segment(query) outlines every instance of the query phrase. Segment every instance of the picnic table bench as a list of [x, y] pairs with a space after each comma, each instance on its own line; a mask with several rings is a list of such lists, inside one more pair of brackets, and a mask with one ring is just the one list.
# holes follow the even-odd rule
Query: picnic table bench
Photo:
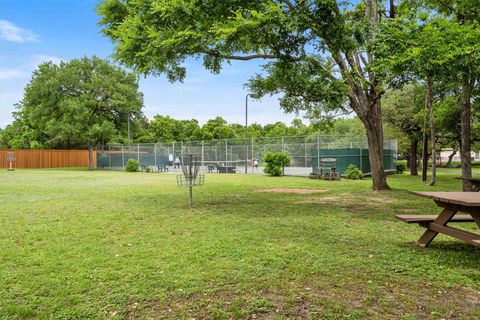
[[217, 172], [220, 173], [236, 173], [236, 167], [234, 166], [220, 166], [218, 167], [217, 168]]
[[336, 172], [336, 159], [334, 158], [323, 158], [319, 159], [319, 164], [317, 173], [315, 174], [310, 175], [310, 178], [314, 178], [328, 180], [340, 180], [340, 174]]
[[[450, 222], [474, 222], [480, 227], [480, 192], [413, 192], [413, 194], [422, 197], [432, 199], [439, 207], [443, 208], [442, 212], [438, 215], [396, 215], [397, 218], [407, 223], [417, 223], [421, 226], [427, 229], [418, 241], [418, 245], [422, 247], [427, 247], [434, 238], [440, 233], [445, 234], [464, 241], [475, 246], [480, 247], [480, 234], [475, 233], [453, 227], [446, 225]], [[457, 215], [458, 212], [463, 212], [468, 214]]]
[[472, 178], [467, 178], [459, 177], [456, 179], [460, 179], [469, 181], [472, 185], [472, 190], [475, 192], [480, 192], [480, 179]]
[[160, 164], [162, 165], [157, 165], [158, 171], [159, 172], [168, 172], [169, 170], [169, 169], [168, 165], [164, 164]]

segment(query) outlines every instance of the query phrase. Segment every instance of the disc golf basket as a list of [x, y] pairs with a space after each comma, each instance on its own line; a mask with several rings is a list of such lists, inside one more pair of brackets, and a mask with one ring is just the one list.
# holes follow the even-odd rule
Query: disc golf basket
[[199, 170], [201, 162], [201, 158], [199, 156], [191, 154], [181, 155], [181, 167], [183, 174], [176, 176], [177, 180], [177, 186], [189, 187], [190, 202], [190, 206], [193, 206], [193, 187], [200, 186], [204, 185], [204, 181], [205, 177], [203, 174], [199, 174]]
[[9, 163], [8, 167], [8, 171], [14, 171], [14, 168], [13, 163], [15, 160], [15, 153], [13, 152], [8, 152], [7, 155], [7, 162]]

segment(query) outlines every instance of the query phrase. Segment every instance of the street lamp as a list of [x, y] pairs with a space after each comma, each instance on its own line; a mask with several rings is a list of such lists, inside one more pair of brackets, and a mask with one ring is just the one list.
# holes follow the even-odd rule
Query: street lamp
[[247, 94], [245, 100], [245, 143], [246, 157], [245, 170], [245, 174], [249, 173], [248, 172], [248, 160], [249, 162], [248, 153], [248, 98], [253, 96], [251, 94]]

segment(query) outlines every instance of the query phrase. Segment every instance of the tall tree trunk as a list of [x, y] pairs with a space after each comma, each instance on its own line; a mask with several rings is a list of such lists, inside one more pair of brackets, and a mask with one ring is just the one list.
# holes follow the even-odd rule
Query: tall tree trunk
[[89, 146], [88, 153], [88, 167], [89, 171], [93, 171], [93, 147], [91, 146]]
[[433, 106], [433, 77], [428, 75], [427, 80], [427, 92], [425, 101], [426, 107], [429, 110], [430, 124], [432, 147], [432, 170], [431, 179], [429, 183], [430, 187], [434, 185], [436, 181], [436, 151], [435, 126], [435, 122]]
[[413, 137], [410, 143], [410, 175], [414, 176], [418, 176], [417, 162], [417, 158], [418, 140], [414, 138]]
[[[373, 62], [374, 58], [372, 52], [367, 52], [366, 57], [360, 55], [354, 51], [347, 50], [345, 51], [337, 51], [333, 56], [339, 68], [345, 82], [349, 87], [351, 91], [349, 97], [351, 106], [364, 125], [366, 132], [368, 142], [370, 163], [373, 186], [373, 190], [389, 190], [384, 169], [384, 157], [383, 146], [384, 142], [380, 100], [381, 94], [377, 88], [379, 84], [373, 72], [369, 71], [365, 68]], [[380, 0], [367, 0], [366, 18], [368, 19], [373, 30], [377, 28], [380, 22]], [[367, 38], [367, 46], [373, 41], [373, 32]], [[367, 77], [369, 85], [366, 85], [367, 81]]]
[[451, 164], [453, 160], [453, 157], [456, 155], [457, 151], [458, 150], [453, 149], [452, 153], [448, 156], [448, 160], [446, 166], [447, 167], [451, 167]]
[[425, 115], [424, 126], [423, 138], [422, 155], [422, 174], [421, 179], [424, 183], [427, 179], [428, 161], [428, 139], [427, 118], [427, 114]]
[[396, 10], [394, 2], [394, 0], [390, 0], [389, 3], [390, 5], [389, 16], [391, 19], [395, 18], [396, 14]]
[[473, 87], [468, 78], [463, 85], [463, 91], [461, 113], [461, 163], [463, 183], [463, 191], [472, 191], [472, 184], [467, 179], [472, 179], [471, 158], [471, 98]]
[[390, 189], [387, 183], [384, 167], [384, 146], [383, 129], [381, 117], [381, 109], [380, 100], [376, 100], [370, 110], [371, 110], [367, 117], [360, 117], [365, 127], [368, 143], [371, 172], [374, 190], [388, 190]]

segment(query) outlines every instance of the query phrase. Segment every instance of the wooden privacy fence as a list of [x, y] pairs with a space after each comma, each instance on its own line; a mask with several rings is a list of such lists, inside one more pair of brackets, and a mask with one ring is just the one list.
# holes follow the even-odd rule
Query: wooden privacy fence
[[[32, 150], [16, 150], [0, 149], [0, 168], [9, 168], [8, 155], [10, 152], [14, 152], [14, 157], [13, 168], [48, 168], [71, 167], [88, 167], [88, 150]], [[96, 167], [96, 152], [93, 150], [93, 167]]]

